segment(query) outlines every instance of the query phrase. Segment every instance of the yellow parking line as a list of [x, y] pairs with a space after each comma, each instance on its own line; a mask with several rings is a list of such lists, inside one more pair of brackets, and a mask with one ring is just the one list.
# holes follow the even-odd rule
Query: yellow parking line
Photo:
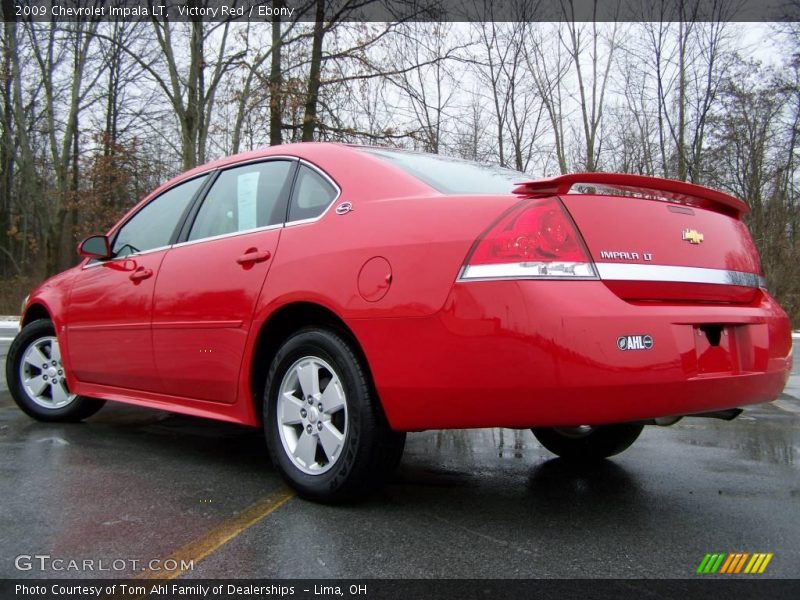
[[[162, 566], [168, 560], [175, 560], [178, 566], [191, 562], [194, 566], [212, 553], [272, 513], [294, 497], [296, 493], [284, 488], [270, 495], [248, 507], [237, 515], [223, 522], [198, 538], [186, 544], [161, 561]], [[156, 571], [148, 569], [137, 575], [135, 579], [163, 580], [174, 579], [183, 574], [185, 570], [179, 569], [172, 571], [160, 570]]]

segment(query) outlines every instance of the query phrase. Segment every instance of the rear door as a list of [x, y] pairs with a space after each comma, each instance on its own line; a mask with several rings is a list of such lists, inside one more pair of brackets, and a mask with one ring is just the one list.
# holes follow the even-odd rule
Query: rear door
[[153, 338], [155, 361], [166, 393], [170, 395], [226, 403], [236, 402], [239, 371], [255, 305], [276, 252], [286, 214], [289, 192], [297, 162], [289, 159], [275, 159], [228, 168], [219, 173], [205, 197], [187, 221], [185, 239], [168, 250], [161, 267], [154, 295]]
[[91, 261], [80, 270], [74, 281], [68, 306], [66, 349], [74, 376], [82, 382], [148, 391], [160, 391], [160, 383], [153, 359], [151, 324], [154, 288], [161, 264], [193, 199], [204, 183], [206, 176], [201, 176], [171, 188], [148, 203], [119, 227], [112, 244], [113, 258], [106, 261]]

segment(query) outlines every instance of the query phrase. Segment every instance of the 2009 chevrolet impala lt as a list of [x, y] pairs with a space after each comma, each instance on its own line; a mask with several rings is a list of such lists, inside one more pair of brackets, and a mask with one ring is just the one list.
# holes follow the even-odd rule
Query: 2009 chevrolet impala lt
[[385, 478], [399, 462], [407, 432], [426, 428], [529, 427], [546, 449], [571, 460], [604, 459], [631, 446], [645, 424], [669, 424], [686, 415], [733, 418], [741, 405], [771, 401], [781, 394], [792, 364], [788, 317], [766, 290], [756, 250], [742, 219], [747, 205], [724, 193], [684, 182], [621, 174], [575, 174], [528, 182], [523, 174], [496, 167], [405, 151], [321, 143], [279, 146], [218, 161], [182, 174], [150, 194], [105, 235], [90, 236], [79, 245], [81, 264], [44, 282], [25, 302], [21, 331], [8, 353], [7, 377], [13, 397], [24, 412], [41, 421], [76, 421], [94, 414], [107, 399], [264, 428], [273, 463], [289, 483], [308, 498], [331, 501], [356, 497]]

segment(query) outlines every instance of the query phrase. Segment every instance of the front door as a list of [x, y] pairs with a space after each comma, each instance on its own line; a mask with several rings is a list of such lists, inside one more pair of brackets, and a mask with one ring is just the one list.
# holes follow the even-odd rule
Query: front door
[[133, 215], [117, 230], [112, 246], [113, 259], [101, 262], [91, 261], [80, 269], [73, 282], [67, 316], [66, 349], [73, 374], [81, 382], [150, 391], [160, 391], [160, 382], [153, 358], [151, 325], [154, 291], [160, 268], [168, 247], [191, 201], [206, 177], [199, 177], [171, 188], [148, 203]]
[[171, 248], [162, 263], [154, 297], [153, 338], [155, 361], [166, 393], [175, 396], [225, 403], [236, 402], [240, 368], [255, 305], [276, 252], [282, 229], [295, 162], [287, 160], [271, 160], [227, 169], [221, 172], [201, 204], [185, 241]]

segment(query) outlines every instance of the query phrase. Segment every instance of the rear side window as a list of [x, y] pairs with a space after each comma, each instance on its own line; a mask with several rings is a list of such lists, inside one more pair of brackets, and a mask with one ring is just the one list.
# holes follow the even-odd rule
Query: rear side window
[[338, 190], [324, 177], [313, 169], [305, 165], [300, 165], [291, 200], [288, 221], [295, 221], [316, 218], [322, 214], [338, 195]]
[[373, 149], [361, 148], [363, 152], [374, 155], [400, 168], [410, 175], [422, 181], [443, 194], [510, 194], [516, 185], [532, 178], [524, 173], [494, 165], [490, 165], [430, 154], [396, 150]]
[[121, 227], [115, 238], [112, 250], [114, 257], [123, 257], [132, 254], [170, 245], [171, 239], [189, 204], [206, 179], [205, 175], [173, 187], [152, 200], [140, 210]]
[[207, 194], [192, 226], [188, 239], [193, 240], [246, 231], [272, 225], [283, 224], [286, 207], [285, 198], [288, 193], [289, 175], [294, 163], [286, 160], [275, 160], [227, 169], [220, 174]]

